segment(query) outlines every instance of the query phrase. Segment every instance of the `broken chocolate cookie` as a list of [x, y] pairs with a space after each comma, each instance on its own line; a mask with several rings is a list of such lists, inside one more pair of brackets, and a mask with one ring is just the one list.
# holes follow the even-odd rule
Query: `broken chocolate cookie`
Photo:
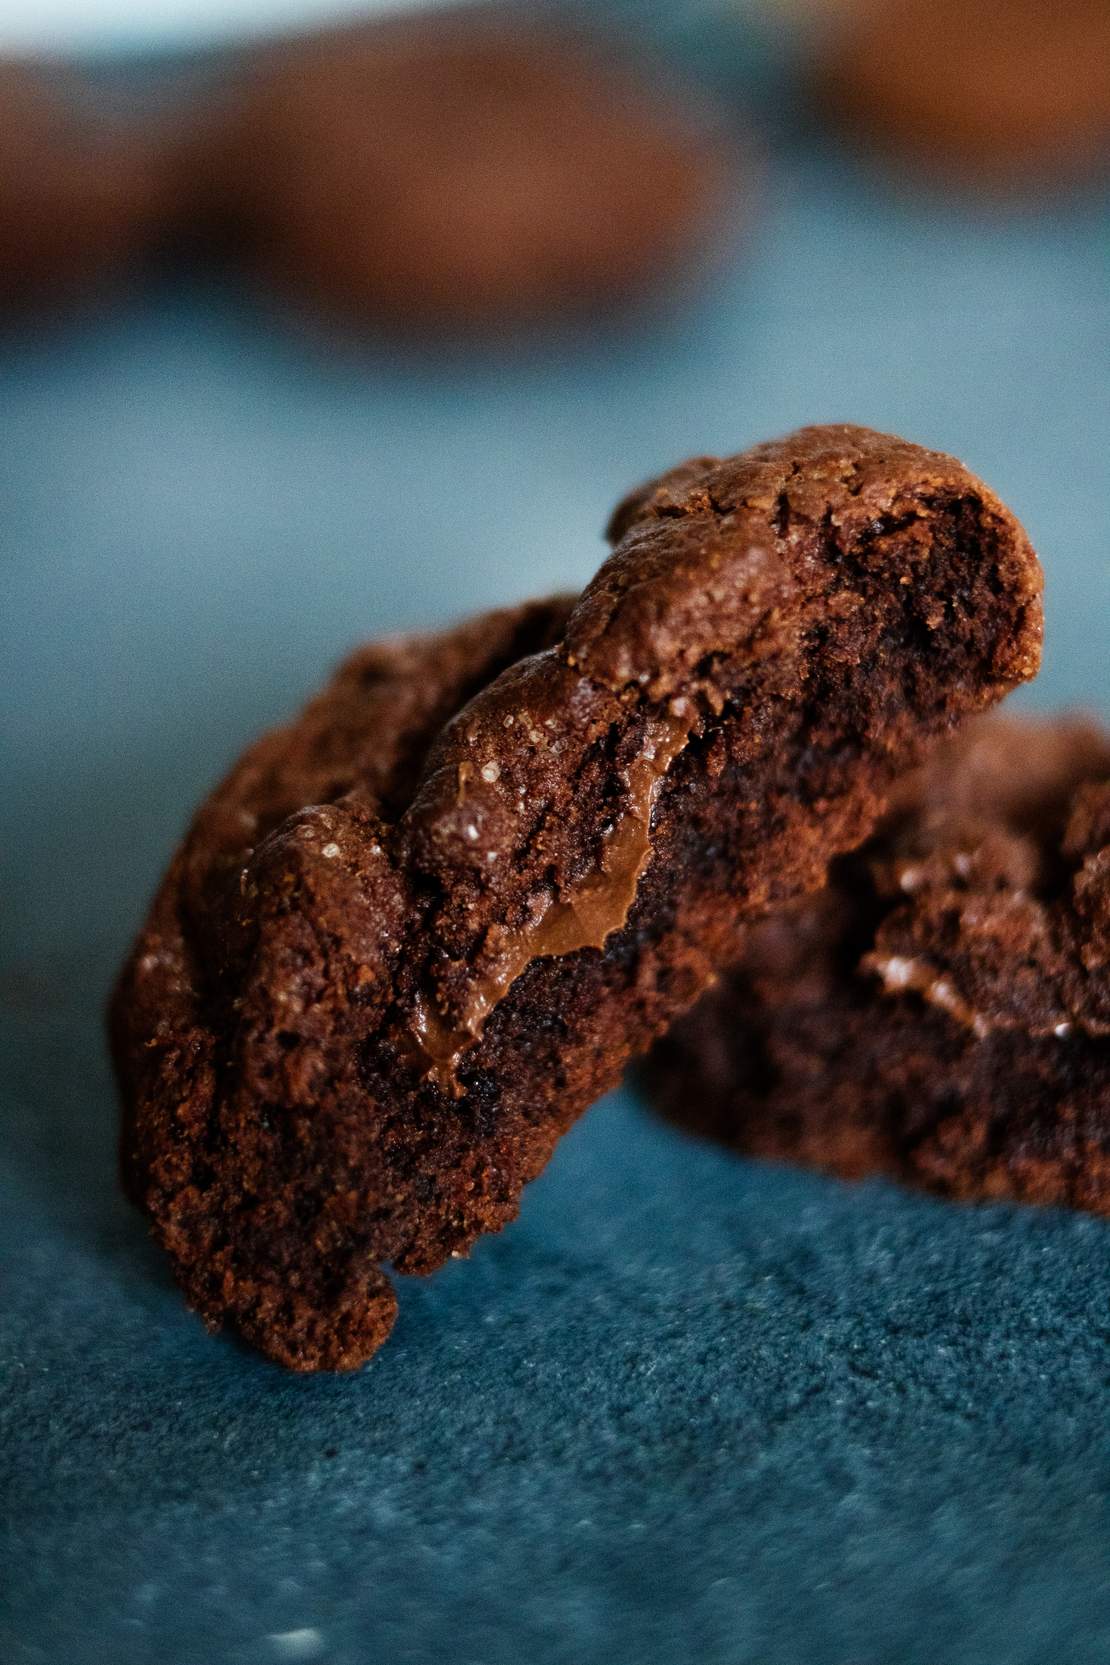
[[656, 1048], [642, 1075], [650, 1095], [677, 1121], [752, 1154], [802, 1162], [850, 1179], [880, 1173], [964, 1199], [1016, 1199], [1110, 1212], [1110, 733], [1088, 720], [979, 719], [903, 786], [888, 821], [863, 850], [836, 863], [829, 888], [752, 927], [735, 968]]
[[581, 595], [357, 654], [299, 718], [255, 745], [200, 812], [170, 868], [112, 1003], [112, 1037], [124, 1099], [123, 1162], [130, 1192], [146, 1211], [188, 1297], [211, 1325], [227, 1320], [272, 1357], [298, 1369], [356, 1367], [388, 1334], [397, 1302], [383, 1266], [425, 1274], [509, 1220], [561, 1134], [737, 953], [747, 921], [824, 882], [830, 859], [868, 836], [891, 785], [931, 742], [1036, 670], [1041, 636], [1040, 570], [1021, 528], [1000, 502], [953, 459], [856, 427], [810, 428], [728, 460], [687, 465], [630, 498], [614, 521], [616, 549]]

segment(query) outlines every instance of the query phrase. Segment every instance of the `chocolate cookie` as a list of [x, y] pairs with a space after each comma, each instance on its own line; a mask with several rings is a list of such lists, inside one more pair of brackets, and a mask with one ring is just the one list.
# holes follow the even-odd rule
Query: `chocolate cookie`
[[1110, 6], [1096, 0], [924, 0], [862, 0], [831, 23], [814, 71], [820, 103], [857, 139], [916, 168], [967, 184], [1022, 191], [1090, 173], [1110, 160]]
[[396, 20], [301, 39], [248, 66], [226, 109], [188, 149], [182, 166], [187, 191], [202, 181], [200, 210], [217, 235], [288, 299], [347, 326], [388, 325], [409, 329], [498, 329], [562, 314], [602, 312], [659, 289], [741, 221], [751, 171], [695, 98], [621, 62], [603, 43], [556, 31], [555, 26], [483, 10]]
[[90, 115], [74, 86], [16, 61], [0, 61], [0, 312], [32, 313], [55, 301], [96, 294], [117, 284], [126, 268], [151, 241], [161, 210], [161, 177], [156, 156], [136, 135]]
[[381, 1265], [425, 1274], [515, 1216], [524, 1184], [543, 1168], [559, 1136], [736, 953], [745, 921], [824, 881], [828, 860], [868, 834], [891, 783], [927, 744], [1036, 669], [1041, 627], [1039, 566], [1018, 524], [993, 495], [952, 459], [861, 428], [812, 428], [729, 460], [680, 469], [630, 499], [616, 519], [619, 544], [581, 596], [358, 654], [297, 720], [255, 745], [201, 811], [169, 871], [114, 996], [111, 1031], [124, 1099], [123, 1168], [189, 1298], [212, 1325], [226, 1319], [271, 1356], [298, 1369], [355, 1367], [379, 1346], [394, 1320], [395, 1296]]
[[849, 1178], [880, 1173], [966, 1199], [1013, 1198], [1110, 1212], [1110, 733], [1079, 719], [980, 719], [906, 784], [888, 821], [862, 851], [837, 863], [828, 889], [752, 927], [735, 969], [656, 1048], [643, 1074], [649, 1091], [674, 1119], [746, 1152], [803, 1162]]

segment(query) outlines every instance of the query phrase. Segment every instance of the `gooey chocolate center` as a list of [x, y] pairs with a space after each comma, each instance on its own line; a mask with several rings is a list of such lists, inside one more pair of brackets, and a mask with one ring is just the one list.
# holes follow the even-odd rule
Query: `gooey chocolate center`
[[416, 997], [409, 1031], [425, 1075], [451, 1096], [461, 1096], [456, 1074], [461, 1055], [479, 1039], [487, 1018], [529, 964], [536, 959], [567, 955], [586, 948], [602, 949], [610, 935], [624, 926], [634, 903], [640, 880], [651, 860], [651, 816], [662, 781], [690, 738], [692, 719], [665, 712], [651, 719], [640, 753], [625, 769], [626, 802], [619, 816], [602, 835], [597, 866], [566, 890], [536, 893], [528, 922], [517, 929], [501, 930], [493, 956], [470, 985], [461, 1007], [441, 1013], [426, 994]]

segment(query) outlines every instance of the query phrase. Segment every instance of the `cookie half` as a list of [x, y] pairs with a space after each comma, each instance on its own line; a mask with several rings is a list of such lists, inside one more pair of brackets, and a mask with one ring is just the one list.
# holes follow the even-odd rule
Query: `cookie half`
[[869, 835], [893, 783], [938, 738], [1035, 671], [1041, 638], [1040, 569], [1018, 522], [988, 490], [953, 459], [858, 427], [811, 428], [723, 461], [688, 464], [637, 492], [615, 517], [616, 548], [581, 595], [357, 654], [300, 716], [253, 747], [197, 814], [124, 970], [111, 1011], [114, 1048], [124, 1101], [123, 1168], [190, 1300], [211, 1324], [227, 1320], [272, 1357], [299, 1369], [354, 1367], [376, 1350], [392, 1324], [396, 1300], [384, 1266], [425, 1274], [508, 1221], [563, 1132], [736, 956], [748, 921], [824, 883], [829, 861]]

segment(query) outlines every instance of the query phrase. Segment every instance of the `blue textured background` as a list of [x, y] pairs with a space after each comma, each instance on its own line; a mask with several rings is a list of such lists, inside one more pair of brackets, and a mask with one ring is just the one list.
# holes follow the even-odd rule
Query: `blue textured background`
[[0, 1214], [0, 1653], [5, 1661], [188, 1665], [320, 1658], [341, 1665], [540, 1663], [898, 1665], [1094, 1665], [1110, 1656], [1110, 1225], [1060, 1213], [956, 1209], [876, 1184], [852, 1190], [798, 1172], [743, 1163], [662, 1129], [625, 1092], [598, 1106], [566, 1141], [512, 1228], [433, 1280], [405, 1282], [395, 1339], [357, 1378], [296, 1380], [201, 1327], [184, 1309], [113, 1181], [113, 1095], [101, 1044], [100, 1009], [113, 970], [189, 806], [249, 737], [293, 707], [355, 640], [587, 578], [608, 507], [632, 481], [691, 452], [735, 449], [809, 419], [861, 420], [958, 453], [1023, 515], [1047, 566], [1049, 643], [1033, 703], [1110, 706], [1110, 297], [1106, 201], [1080, 201], [1049, 215], [1003, 216], [893, 194], [800, 139], [780, 146], [751, 243], [709, 295], [677, 320], [620, 336], [540, 345], [523, 357], [326, 357], [219, 292], [180, 288], [0, 351], [0, 518], [5, 739]]

